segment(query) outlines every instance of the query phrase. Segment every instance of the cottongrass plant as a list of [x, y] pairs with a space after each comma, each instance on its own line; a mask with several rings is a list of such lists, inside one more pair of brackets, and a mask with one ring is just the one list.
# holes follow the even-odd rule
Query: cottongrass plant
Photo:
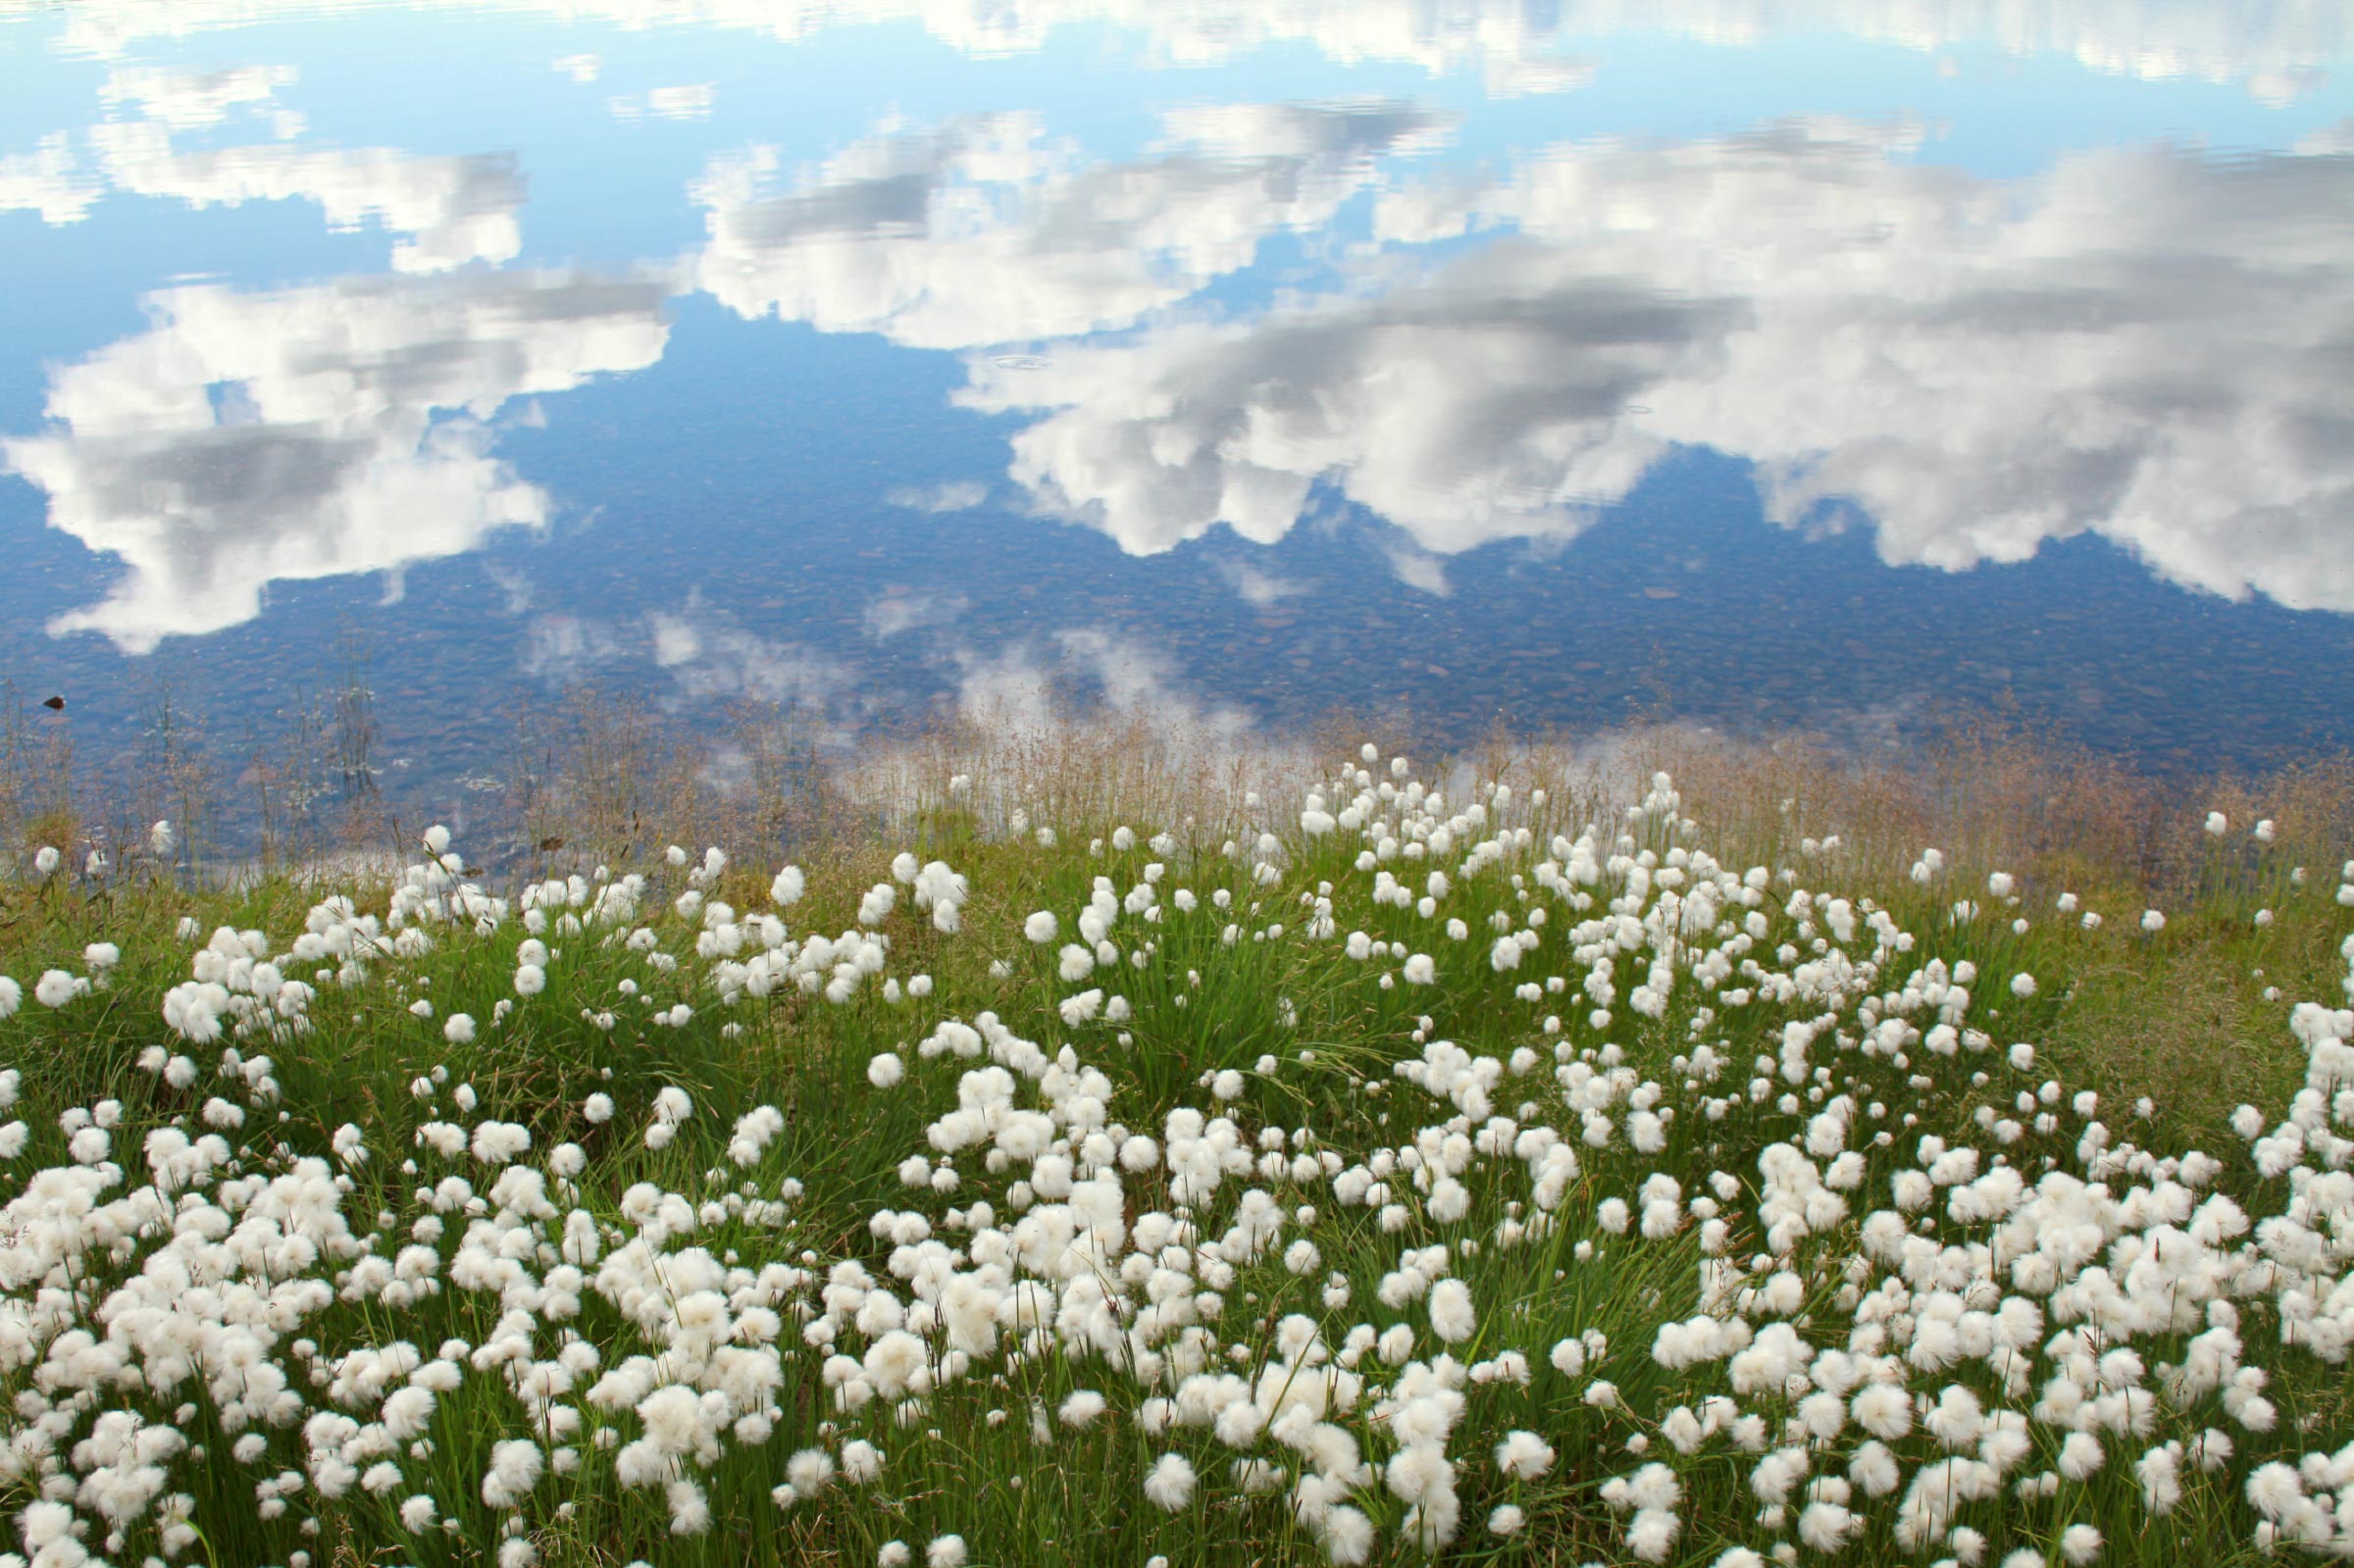
[[[2343, 995], [2277, 998], [2306, 1076], [2288, 1104], [2243, 1107], [2201, 1147], [2147, 1147], [2148, 1110], [2059, 1082], [2037, 1045], [2108, 944], [2178, 939], [2123, 904], [2096, 930], [2079, 895], [1918, 853], [1910, 876], [1847, 885], [1835, 835], [1761, 864], [1713, 853], [1664, 774], [1627, 810], [1581, 821], [1535, 786], [1422, 781], [1370, 747], [1234, 835], [1023, 812], [989, 835], [921, 824], [834, 880], [675, 848], [643, 872], [589, 866], [493, 893], [437, 828], [392, 886], [320, 894], [275, 929], [195, 919], [196, 894], [75, 904], [34, 855], [47, 921], [0, 986], [0, 1482], [16, 1546], [0, 1564], [661, 1563], [1029, 1564], [1905, 1561], [1967, 1568], [2353, 1554], [2354, 940], [2342, 936]], [[2354, 927], [2353, 866], [2263, 882], [2279, 920]]]

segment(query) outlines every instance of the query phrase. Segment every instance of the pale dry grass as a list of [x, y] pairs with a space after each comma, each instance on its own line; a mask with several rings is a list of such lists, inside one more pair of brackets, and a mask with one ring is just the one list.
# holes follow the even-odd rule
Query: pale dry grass
[[[732, 854], [825, 860], [830, 845], [863, 842], [902, 822], [961, 819], [973, 835], [999, 835], [1021, 817], [1214, 838], [1289, 818], [1312, 777], [1364, 742], [1436, 772], [1458, 801], [1489, 780], [1550, 791], [1553, 822], [1610, 824], [1664, 771], [1715, 845], [1773, 867], [1804, 864], [1807, 841], [1838, 837], [1838, 864], [1861, 882], [1899, 881], [1925, 846], [1944, 850], [1957, 888], [2004, 869], [2039, 900], [2066, 888], [2107, 907], [2266, 889], [2244, 833], [2261, 816], [2278, 826], [2267, 862], [2330, 876], [2354, 842], [2354, 758], [2321, 757], [2270, 776], [2164, 777], [1988, 723], [1955, 728], [1900, 755], [1864, 757], [1804, 735], [1759, 743], [1663, 722], [1587, 736], [1494, 733], [1449, 757], [1433, 757], [1384, 722], [1347, 713], [1281, 736], [1214, 720], [1113, 711], [974, 710], [845, 739], [820, 717], [753, 703], [691, 725], [626, 694], [580, 686], [520, 706], [511, 719], [505, 790], [474, 800], [462, 834], [488, 873], [644, 857], [670, 844], [725, 844]], [[284, 733], [224, 753], [158, 687], [132, 767], [96, 780], [77, 768], [69, 727], [43, 723], [26, 693], [13, 691], [0, 736], [0, 838], [21, 851], [42, 842], [86, 849], [129, 843], [161, 817], [179, 830], [182, 870], [273, 868], [407, 851], [428, 823], [418, 807], [368, 785], [372, 717], [357, 683], [320, 703], [294, 706]], [[2228, 853], [2195, 831], [2209, 809], [2231, 818]]]

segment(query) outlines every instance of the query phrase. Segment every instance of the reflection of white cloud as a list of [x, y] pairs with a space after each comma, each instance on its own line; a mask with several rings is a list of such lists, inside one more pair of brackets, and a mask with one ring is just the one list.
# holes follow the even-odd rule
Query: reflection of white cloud
[[1485, 82], [1490, 98], [1510, 98], [1561, 93], [1581, 89], [1591, 83], [1600, 69], [1597, 62], [1587, 59], [1520, 59], [1508, 57], [1490, 61], [1485, 72]]
[[[1556, 64], [1564, 46], [1620, 33], [1664, 31], [1734, 46], [1780, 34], [1840, 33], [1932, 54], [1959, 47], [1991, 46], [2016, 56], [2061, 55], [2099, 71], [2150, 79], [2237, 81], [2269, 99], [2295, 95], [2354, 45], [2354, 16], [2334, 0], [2288, 0], [2276, 4], [2217, 4], [2212, 0], [1454, 0], [1443, 6], [1423, 0], [439, 0], [448, 9], [504, 11], [639, 27], [684, 25], [742, 29], [789, 41], [836, 26], [911, 21], [943, 42], [971, 54], [996, 55], [1038, 49], [1057, 28], [1110, 25], [1142, 36], [1152, 59], [1186, 65], [1228, 61], [1273, 45], [1305, 44], [1343, 64], [1398, 62], [1431, 73], [1479, 72], [1503, 91], [1527, 91], [1536, 72], [1573, 73], [1573, 64]], [[71, 52], [115, 59], [141, 42], [331, 10], [373, 8], [382, 0], [78, 0], [62, 14], [64, 46]], [[0, 0], [0, 15], [53, 10], [53, 0]]]
[[1450, 597], [1452, 592], [1443, 560], [1403, 543], [1393, 543], [1385, 548], [1384, 553], [1398, 581], [1407, 586], [1436, 597]]
[[[1388, 300], [1311, 307], [1253, 325], [1170, 327], [1132, 346], [1057, 351], [1053, 370], [1014, 379], [976, 367], [979, 383], [964, 401], [990, 411], [1049, 406], [1057, 410], [1015, 436], [1012, 476], [1053, 508], [1100, 525], [1133, 554], [1158, 553], [1223, 523], [1254, 542], [1273, 543], [1303, 519], [1318, 479], [1335, 479], [1351, 498], [1403, 526], [1425, 551], [1454, 552], [1501, 538], [1568, 533], [1585, 525], [1593, 502], [1622, 496], [1666, 444], [1612, 422], [1628, 392], [1670, 377], [1703, 375], [1738, 309], [1723, 302], [1657, 300], [1640, 285], [1606, 279], [1575, 297], [1545, 300], [1527, 272], [1563, 265], [1558, 258], [1500, 248], [1459, 264], [1444, 281]], [[1427, 568], [1414, 584], [1433, 587]]]
[[[372, 222], [400, 236], [390, 255], [396, 272], [440, 272], [476, 261], [506, 263], [522, 249], [517, 216], [525, 184], [508, 156], [416, 157], [385, 149], [308, 149], [282, 144], [303, 130], [299, 114], [272, 107], [278, 90], [296, 78], [288, 67], [246, 67], [202, 73], [128, 68], [111, 73], [101, 94], [110, 105], [134, 107], [140, 118], [110, 120], [87, 132], [88, 166], [63, 133], [46, 138], [35, 153], [0, 159], [0, 210], [34, 209], [51, 225], [77, 222], [109, 189], [185, 202], [197, 208], [261, 200], [306, 199], [320, 204], [332, 229], [352, 231]], [[281, 143], [187, 150], [174, 145], [175, 133], [214, 127], [238, 111], [265, 112]]]
[[702, 638], [694, 624], [681, 617], [658, 613], [648, 617], [648, 629], [652, 641], [652, 659], [658, 668], [673, 668], [695, 661], [702, 653]]
[[947, 481], [927, 487], [900, 486], [890, 490], [885, 497], [888, 504], [904, 509], [935, 513], [944, 513], [967, 510], [983, 505], [987, 498], [990, 486], [979, 481]]
[[237, 109], [258, 109], [272, 102], [279, 88], [292, 83], [296, 75], [291, 67], [251, 66], [209, 72], [178, 72], [154, 68], [124, 68], [111, 72], [99, 94], [108, 104], [135, 104], [142, 117], [179, 132], [219, 125]]
[[1099, 628], [1078, 628], [1056, 632], [1046, 655], [1030, 644], [1014, 644], [988, 655], [958, 652], [958, 708], [969, 720], [986, 721], [994, 733], [1031, 734], [1051, 731], [1072, 712], [1074, 698], [1089, 701], [1108, 715], [1149, 720], [1160, 733], [1182, 733], [1202, 740], [1239, 739], [1253, 728], [1248, 715], [1224, 706], [1203, 708], [1167, 655], [1131, 637]]
[[919, 627], [954, 625], [969, 608], [969, 600], [962, 594], [938, 595], [891, 589], [869, 607], [863, 618], [869, 636], [882, 640]]
[[1490, 231], [1488, 241], [1377, 297], [1290, 306], [1248, 325], [1173, 325], [1117, 347], [1058, 347], [1049, 369], [1004, 377], [976, 361], [973, 406], [1050, 411], [1015, 439], [1015, 478], [1145, 554], [1225, 523], [1252, 539], [1272, 540], [1298, 522], [1318, 480], [1398, 523], [1422, 551], [1444, 554], [1507, 536], [1565, 536], [1676, 443], [1704, 444], [1756, 459], [1772, 518], [1795, 523], [1834, 497], [1863, 507], [1889, 561], [1952, 567], [2026, 558], [2046, 539], [2093, 531], [2127, 546], [2169, 579], [2229, 595], [2258, 591], [2291, 605], [2354, 609], [2354, 394], [2344, 373], [2354, 315], [2343, 214], [2354, 209], [2354, 158], [2336, 155], [2218, 160], [2156, 146], [2072, 155], [2039, 178], [2005, 184], [1899, 160], [1909, 134], [1824, 123], [1665, 147], [1605, 142], [1558, 149], [1491, 188], [1404, 191], [1385, 197], [1378, 225], [1398, 240]]
[[1048, 145], [1033, 115], [976, 116], [928, 132], [877, 136], [851, 147], [790, 195], [760, 194], [777, 159], [766, 150], [716, 162], [696, 188], [709, 210], [710, 242], [698, 263], [698, 283], [739, 314], [807, 321], [827, 330], [873, 330], [911, 346], [952, 348], [1076, 334], [1128, 324], [1249, 263], [1270, 233], [1322, 228], [1345, 200], [1376, 183], [1375, 159], [1431, 145], [1447, 124], [1432, 112], [1396, 104], [1239, 106], [1178, 111], [1165, 118], [1170, 144], [1147, 162], [1079, 168], [1069, 149]]
[[645, 617], [656, 666], [669, 672], [683, 696], [696, 700], [753, 700], [788, 707], [822, 707], [856, 684], [851, 669], [822, 652], [797, 644], [776, 641], [745, 631], [691, 600], [681, 614], [657, 612]]
[[617, 120], [629, 123], [647, 118], [676, 122], [707, 121], [716, 105], [716, 87], [711, 82], [655, 88], [642, 95], [616, 96], [608, 100], [607, 108]]
[[525, 675], [558, 684], [585, 680], [592, 670], [626, 656], [621, 638], [603, 622], [559, 613], [537, 616], [528, 624], [521, 662]]
[[588, 53], [576, 53], [557, 58], [551, 64], [551, 69], [580, 84], [589, 84], [597, 80], [601, 72], [601, 62], [598, 56]]
[[485, 561], [485, 572], [503, 591], [506, 612], [519, 617], [531, 611], [535, 594], [532, 581], [523, 573], [491, 561]]
[[1301, 584], [1260, 572], [1245, 562], [1230, 559], [1218, 562], [1217, 569], [1219, 574], [1245, 602], [1254, 607], [1264, 608], [1308, 591]]
[[0, 212], [30, 211], [38, 214], [45, 224], [60, 226], [79, 222], [105, 193], [104, 182], [82, 172], [65, 133], [55, 133], [44, 137], [33, 152], [0, 157]]
[[2294, 151], [2309, 156], [2346, 155], [2354, 154], [2354, 120], [2346, 120], [2312, 132], [2298, 141]]
[[405, 238], [395, 244], [390, 258], [396, 271], [418, 273], [443, 271], [477, 260], [500, 263], [513, 259], [522, 249], [517, 215], [525, 186], [509, 156], [418, 157], [384, 149], [314, 150], [278, 144], [175, 152], [158, 122], [99, 126], [91, 134], [113, 187], [135, 194], [177, 199], [198, 208], [259, 200], [305, 199], [319, 203], [332, 228], [352, 231], [372, 222]]
[[125, 570], [102, 602], [57, 618], [52, 632], [98, 631], [128, 651], [146, 651], [167, 635], [217, 631], [253, 618], [268, 582], [395, 569], [472, 549], [494, 528], [543, 523], [548, 498], [491, 454], [487, 420], [510, 398], [576, 387], [594, 374], [643, 368], [663, 351], [662, 283], [549, 274], [500, 274], [439, 279], [367, 278], [261, 295], [203, 285], [155, 297], [155, 327], [52, 373], [46, 411], [59, 429], [0, 444], [9, 466], [50, 494], [49, 522], [95, 551], [119, 556]]

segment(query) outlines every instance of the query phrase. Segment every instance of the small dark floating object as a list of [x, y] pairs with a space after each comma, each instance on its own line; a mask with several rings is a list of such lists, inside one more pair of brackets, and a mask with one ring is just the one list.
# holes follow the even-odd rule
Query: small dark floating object
[[552, 852], [562, 849], [566, 842], [565, 838], [559, 835], [551, 835], [540, 839], [538, 847], [541, 852]]
[[40, 705], [53, 711], [63, 711], [67, 705], [67, 699], [61, 695], [52, 695], [42, 700]]

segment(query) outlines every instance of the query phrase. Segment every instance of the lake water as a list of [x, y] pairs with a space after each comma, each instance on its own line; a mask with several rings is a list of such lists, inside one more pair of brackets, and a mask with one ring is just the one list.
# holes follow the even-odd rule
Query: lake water
[[1795, 727], [1898, 747], [1955, 711], [1999, 711], [2152, 764], [2263, 763], [2354, 741], [2354, 5], [2340, 0], [0, 0], [0, 663], [30, 722], [69, 727], [85, 766], [128, 755], [165, 701], [230, 752], [355, 681], [374, 691], [374, 766], [427, 798], [494, 781], [513, 714], [571, 684], [637, 693], [687, 722], [743, 698], [804, 705], [837, 733], [1042, 692], [1278, 732], [1338, 707], [1405, 716], [1434, 739], [1677, 716], [1745, 733]]

